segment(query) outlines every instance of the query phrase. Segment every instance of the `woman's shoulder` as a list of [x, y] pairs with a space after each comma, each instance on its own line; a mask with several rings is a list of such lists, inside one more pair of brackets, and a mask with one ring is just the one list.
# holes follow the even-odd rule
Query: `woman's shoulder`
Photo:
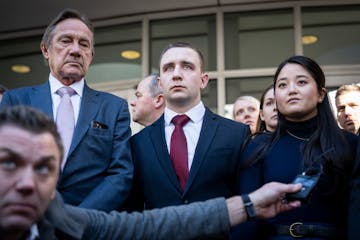
[[265, 133], [258, 133], [250, 138], [249, 138], [247, 143], [245, 146], [243, 153], [244, 156], [253, 155], [254, 153], [255, 152], [259, 152], [259, 150], [263, 148], [265, 144], [267, 144], [271, 141], [272, 135], [272, 133], [268, 133], [263, 132]]
[[264, 143], [264, 141], [270, 141], [271, 137], [272, 139], [273, 133], [269, 132], [260, 132], [262, 133], [258, 133], [254, 135], [250, 142], [257, 143]]

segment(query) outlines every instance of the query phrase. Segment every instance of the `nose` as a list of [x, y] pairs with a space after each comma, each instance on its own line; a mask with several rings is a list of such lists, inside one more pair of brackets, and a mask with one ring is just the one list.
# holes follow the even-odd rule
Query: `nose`
[[180, 66], [175, 66], [173, 73], [173, 80], [181, 80], [181, 75]]
[[352, 108], [350, 106], [346, 105], [344, 111], [346, 115], [351, 115], [352, 111]]
[[136, 103], [136, 100], [134, 99], [130, 101], [130, 105], [133, 107], [135, 107]]
[[35, 177], [36, 179], [36, 176], [33, 169], [29, 167], [29, 168], [24, 169], [24, 170], [19, 177], [19, 179], [16, 186], [17, 190], [25, 194], [28, 194], [33, 192], [35, 188], [36, 182]]
[[289, 88], [288, 88], [290, 93], [296, 92], [296, 85], [293, 83], [289, 83]]
[[273, 105], [273, 111], [276, 112], [277, 112], [277, 107], [275, 103]]
[[249, 111], [247, 110], [245, 110], [244, 113], [244, 118], [246, 119], [251, 117], [251, 115]]
[[72, 45], [71, 44], [71, 49], [70, 54], [74, 55], [79, 56], [80, 52], [80, 47], [78, 42], [74, 41]]

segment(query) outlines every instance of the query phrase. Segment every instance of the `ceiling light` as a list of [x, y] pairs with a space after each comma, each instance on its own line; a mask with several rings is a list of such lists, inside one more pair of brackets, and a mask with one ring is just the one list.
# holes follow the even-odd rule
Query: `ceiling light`
[[20, 73], [22, 74], [29, 73], [30, 71], [30, 67], [26, 65], [25, 65], [15, 64], [17, 65], [12, 65], [11, 68], [12, 71], [16, 73]]
[[314, 35], [304, 35], [302, 38], [302, 43], [305, 45], [307, 45], [315, 43], [318, 41], [318, 37]]
[[130, 60], [137, 59], [140, 57], [140, 53], [138, 51], [132, 50], [126, 50], [122, 52], [121, 51], [121, 56], [126, 59], [132, 59]]

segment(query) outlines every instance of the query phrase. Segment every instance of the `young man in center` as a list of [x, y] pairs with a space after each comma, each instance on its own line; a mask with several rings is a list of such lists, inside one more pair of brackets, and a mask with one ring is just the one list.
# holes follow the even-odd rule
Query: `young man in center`
[[[235, 184], [238, 173], [239, 158], [242, 144], [249, 135], [249, 128], [245, 125], [222, 117], [210, 111], [201, 100], [201, 90], [207, 86], [208, 76], [204, 71], [204, 61], [201, 52], [188, 43], [174, 43], [167, 46], [163, 51], [160, 57], [160, 72], [159, 83], [162, 89], [166, 102], [164, 114], [154, 123], [132, 137], [131, 142], [134, 164], [134, 180], [131, 203], [136, 205], [136, 210], [157, 208], [172, 205], [176, 205], [205, 200], [215, 197], [229, 197], [236, 194]], [[185, 122], [182, 127], [175, 127], [174, 117], [178, 115], [186, 118]], [[179, 134], [186, 138], [179, 137]]]

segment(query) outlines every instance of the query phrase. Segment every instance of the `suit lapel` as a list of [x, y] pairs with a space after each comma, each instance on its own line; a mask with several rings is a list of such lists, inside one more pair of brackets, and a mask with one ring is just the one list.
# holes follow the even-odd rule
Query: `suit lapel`
[[89, 128], [92, 120], [93, 120], [96, 114], [99, 110], [99, 106], [98, 105], [100, 104], [97, 98], [98, 94], [98, 92], [92, 89], [90, 89], [85, 83], [84, 87], [83, 94], [81, 102], [79, 116], [76, 124], [72, 141], [69, 151], [69, 155], [71, 154], [85, 134]]
[[[168, 177], [171, 183], [177, 188], [179, 192], [183, 192], [181, 188], [171, 161], [166, 142], [165, 135], [164, 116], [161, 116], [155, 123], [151, 125], [150, 129], [149, 129], [151, 141], [157, 155], [157, 158], [161, 166]], [[161, 141], [160, 143], [158, 142]]]
[[49, 82], [45, 82], [47, 83], [32, 88], [32, 90], [29, 95], [30, 101], [30, 105], [37, 109], [41, 110], [42, 111], [47, 114], [50, 118], [54, 119], [52, 107], [52, 100], [51, 95]]
[[185, 188], [184, 193], [186, 193], [195, 179], [198, 171], [205, 160], [205, 154], [206, 154], [211, 143], [212, 142], [216, 132], [217, 131], [218, 123], [216, 115], [206, 108], [206, 110], [203, 121], [202, 127], [199, 138], [196, 148], [191, 168], [189, 174], [187, 182]]

